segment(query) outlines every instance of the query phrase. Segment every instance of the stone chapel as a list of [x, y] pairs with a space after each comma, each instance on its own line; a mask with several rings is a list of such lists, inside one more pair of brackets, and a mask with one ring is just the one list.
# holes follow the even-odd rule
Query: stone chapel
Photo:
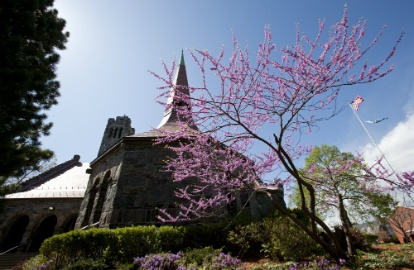
[[[44, 239], [52, 235], [75, 229], [84, 229], [91, 227], [111, 228], [135, 225], [152, 224], [162, 224], [157, 218], [160, 207], [174, 215], [178, 210], [177, 203], [181, 203], [174, 195], [174, 190], [181, 185], [172, 181], [171, 173], [164, 172], [165, 159], [171, 152], [164, 144], [155, 144], [155, 140], [164, 135], [163, 130], [173, 132], [178, 130], [180, 120], [177, 111], [173, 108], [166, 110], [159, 126], [155, 129], [146, 132], [136, 133], [128, 116], [121, 116], [109, 119], [103, 135], [97, 158], [89, 163], [82, 163], [76, 154], [73, 159], [54, 168], [24, 183], [21, 189], [16, 193], [8, 195], [4, 198], [5, 211], [0, 214], [0, 253], [15, 247], [17, 251], [37, 250]], [[254, 219], [275, 211], [275, 204], [284, 205], [283, 188], [263, 185], [258, 183], [257, 188], [251, 191], [250, 201], [246, 206], [248, 212]], [[190, 95], [183, 53], [175, 75], [175, 85], [188, 86], [177, 90], [183, 94]], [[246, 196], [238, 196], [235, 207], [239, 209], [245, 204]], [[173, 92], [168, 103], [173, 104], [177, 102]], [[195, 125], [189, 129], [198, 129]]]

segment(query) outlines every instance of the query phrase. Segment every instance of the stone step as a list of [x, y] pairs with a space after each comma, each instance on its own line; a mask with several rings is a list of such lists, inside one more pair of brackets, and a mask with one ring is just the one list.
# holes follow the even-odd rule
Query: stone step
[[34, 256], [38, 255], [38, 253], [5, 253], [7, 254], [0, 255], [0, 270], [9, 270], [20, 263], [25, 261]]

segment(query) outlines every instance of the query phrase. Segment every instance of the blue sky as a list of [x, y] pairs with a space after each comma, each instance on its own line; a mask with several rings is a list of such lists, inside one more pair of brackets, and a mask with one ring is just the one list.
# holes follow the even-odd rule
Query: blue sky
[[[294, 43], [296, 23], [302, 31], [313, 37], [318, 32], [318, 19], [325, 19], [328, 26], [341, 18], [345, 3], [349, 10], [349, 18], [351, 23], [362, 17], [368, 21], [366, 39], [367, 43], [380, 31], [383, 25], [387, 25], [384, 35], [366, 60], [376, 62], [385, 57], [403, 29], [406, 34], [393, 60], [396, 68], [390, 75], [374, 83], [345, 89], [339, 97], [340, 106], [359, 95], [365, 99], [359, 110], [360, 117], [364, 120], [388, 117], [386, 121], [373, 125], [366, 125], [372, 136], [396, 170], [414, 170], [414, 0], [363, 0], [340, 1], [328, 0], [254, 1], [250, 0], [226, 1], [212, 0], [208, 1], [160, 0], [143, 1], [123, 0], [114, 1], [100, 0], [56, 0], [55, 4], [60, 16], [67, 21], [67, 29], [70, 33], [67, 49], [61, 52], [61, 60], [57, 68], [58, 79], [61, 84], [61, 96], [58, 104], [48, 112], [49, 120], [54, 123], [50, 136], [42, 138], [43, 146], [55, 152], [58, 163], [71, 159], [74, 154], [79, 154], [83, 162], [90, 162], [96, 157], [108, 118], [124, 115], [129, 116], [137, 133], [146, 131], [158, 125], [162, 118], [163, 108], [154, 101], [161, 83], [146, 71], [162, 72], [161, 59], [169, 63], [184, 49], [190, 86], [200, 86], [199, 74], [187, 50], [194, 49], [207, 49], [214, 54], [220, 50], [222, 45], [231, 48], [231, 35], [233, 30], [241, 43], [247, 42], [253, 53], [257, 49], [257, 45], [263, 38], [263, 28], [270, 24], [276, 46], [285, 46]], [[342, 150], [363, 152], [370, 161], [380, 153], [370, 144], [369, 139], [349, 107], [348, 108], [337, 117], [321, 125], [320, 129], [305, 138], [305, 142], [317, 145], [324, 143], [336, 145]]]

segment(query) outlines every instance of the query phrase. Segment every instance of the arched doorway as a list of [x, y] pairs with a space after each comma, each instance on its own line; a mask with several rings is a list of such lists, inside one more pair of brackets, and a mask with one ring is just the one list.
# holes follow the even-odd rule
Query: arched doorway
[[[25, 215], [19, 218], [14, 222], [5, 238], [4, 239], [3, 244], [0, 249], [0, 253], [8, 250], [19, 245], [21, 241], [26, 230], [26, 228], [29, 222], [29, 216]], [[18, 250], [16, 249], [10, 252], [15, 252]]]
[[107, 193], [108, 185], [111, 180], [110, 175], [110, 171], [108, 171], [105, 175], [103, 179], [102, 183], [100, 183], [95, 204], [94, 203], [94, 208], [92, 211], [92, 218], [91, 216], [92, 222], [90, 223], [95, 223], [100, 221], [101, 216], [103, 208]]
[[83, 220], [81, 224], [81, 227], [86, 226], [90, 224], [90, 218], [92, 210], [94, 205], [95, 199], [96, 194], [98, 190], [98, 186], [100, 182], [100, 178], [97, 178], [94, 182], [93, 186], [89, 192], [89, 194], [85, 194], [85, 197], [87, 197], [87, 203], [85, 213], [83, 217]]
[[28, 249], [28, 252], [38, 252], [41, 245], [45, 239], [50, 237], [53, 236], [55, 226], [57, 222], [57, 216], [56, 218], [55, 214], [44, 219], [39, 226], [36, 231], [33, 238], [31, 243]]
[[75, 215], [70, 218], [69, 219], [63, 227], [63, 232], [68, 232], [74, 230], [74, 229], [76, 222], [78, 216], [76, 215]]

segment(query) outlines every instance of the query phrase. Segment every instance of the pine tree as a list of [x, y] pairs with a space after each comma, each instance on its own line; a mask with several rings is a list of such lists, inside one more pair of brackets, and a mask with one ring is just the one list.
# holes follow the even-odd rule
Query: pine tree
[[0, 5], [0, 180], [4, 180], [9, 177], [17, 177], [22, 174], [28, 169], [37, 169], [40, 162], [51, 158], [54, 153], [50, 150], [41, 149], [40, 135], [48, 135], [53, 124], [46, 122], [46, 111], [56, 104], [59, 93], [59, 83], [56, 79], [56, 66], [60, 57], [56, 50], [65, 49], [65, 44], [69, 36], [69, 32], [64, 32], [65, 20], [59, 18], [57, 10], [52, 8], [54, 0], [1, 0]]

